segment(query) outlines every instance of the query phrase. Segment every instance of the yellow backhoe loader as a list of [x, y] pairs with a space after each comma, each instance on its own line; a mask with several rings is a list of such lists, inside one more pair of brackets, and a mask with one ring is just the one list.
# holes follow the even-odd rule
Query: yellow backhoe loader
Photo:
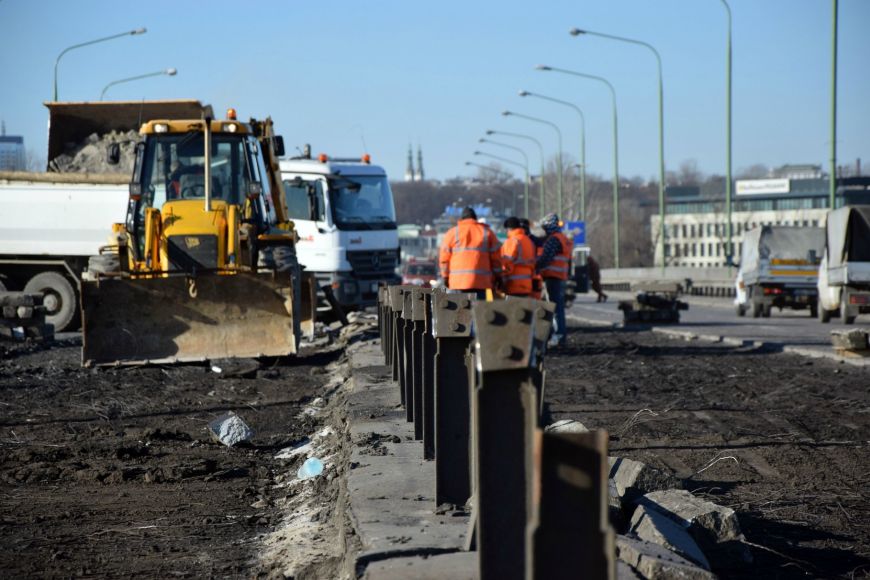
[[[295, 254], [296, 235], [276, 183], [272, 161], [283, 153], [283, 141], [271, 133], [271, 121], [246, 123], [238, 122], [231, 108], [226, 119], [153, 119], [142, 124], [130, 188], [126, 224], [114, 224], [112, 243], [101, 256], [92, 257], [82, 283], [83, 365], [164, 363], [242, 357], [281, 356], [297, 353], [302, 329], [313, 327], [313, 304]], [[107, 150], [110, 161], [118, 156], [117, 148]]]

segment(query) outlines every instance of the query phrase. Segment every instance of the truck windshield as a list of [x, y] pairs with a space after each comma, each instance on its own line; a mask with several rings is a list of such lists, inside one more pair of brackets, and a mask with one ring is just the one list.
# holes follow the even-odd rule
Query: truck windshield
[[338, 228], [347, 230], [384, 229], [397, 229], [393, 199], [386, 176], [349, 176], [347, 177], [331, 178], [328, 183], [329, 197], [334, 223]]
[[[204, 174], [204, 135], [200, 133], [153, 135], [147, 141], [141, 178], [144, 202], [148, 207], [160, 207], [167, 201], [183, 199], [205, 199]], [[220, 199], [232, 204], [240, 204], [244, 202], [249, 182], [256, 180], [256, 166], [250, 157], [250, 148], [246, 146], [246, 137], [242, 135], [212, 134], [211, 184], [211, 199]]]

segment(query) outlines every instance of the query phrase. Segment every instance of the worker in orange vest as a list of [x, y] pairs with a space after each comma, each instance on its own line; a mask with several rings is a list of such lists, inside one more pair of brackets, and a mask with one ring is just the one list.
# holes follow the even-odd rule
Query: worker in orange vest
[[503, 223], [509, 237], [501, 247], [501, 254], [503, 289], [506, 295], [528, 297], [532, 291], [532, 278], [534, 274], [536, 255], [536, 249], [534, 244], [523, 228], [519, 219], [515, 217], [510, 217]]
[[565, 316], [565, 301], [564, 296], [565, 284], [568, 277], [573, 246], [573, 242], [562, 233], [559, 217], [552, 213], [544, 217], [540, 223], [546, 234], [541, 253], [536, 262], [536, 269], [544, 279], [549, 300], [555, 304], [555, 331], [550, 341], [550, 346], [565, 346], [567, 331]]
[[[543, 240], [531, 233], [530, 222], [527, 218], [520, 218], [519, 222], [527, 237], [532, 241], [536, 251], [536, 257], [541, 255]], [[538, 272], [533, 271], [532, 276], [532, 289], [529, 296], [534, 299], [540, 300], [542, 298], [543, 290], [543, 279]]]
[[485, 298], [486, 290], [494, 288], [501, 274], [500, 243], [489, 227], [478, 222], [475, 211], [467, 206], [463, 211], [459, 222], [445, 234], [441, 245], [439, 259], [441, 275], [449, 291], [470, 292], [477, 294], [478, 298]]

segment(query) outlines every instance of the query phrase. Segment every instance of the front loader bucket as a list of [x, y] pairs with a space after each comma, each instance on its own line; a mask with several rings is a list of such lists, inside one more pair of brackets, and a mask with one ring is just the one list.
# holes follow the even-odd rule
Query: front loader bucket
[[83, 366], [182, 362], [224, 358], [241, 358], [290, 355], [297, 353], [299, 321], [294, 321], [291, 275], [238, 273], [234, 275], [202, 274], [195, 277], [178, 276], [137, 279], [104, 278], [82, 284], [83, 342], [82, 362]]

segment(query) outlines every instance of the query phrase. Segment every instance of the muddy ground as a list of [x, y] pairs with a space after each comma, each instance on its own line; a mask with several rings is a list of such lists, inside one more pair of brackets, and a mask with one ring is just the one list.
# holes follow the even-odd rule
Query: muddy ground
[[591, 428], [606, 428], [611, 435], [610, 454], [637, 459], [677, 474], [694, 493], [735, 509], [754, 556], [754, 564], [714, 570], [724, 578], [870, 577], [870, 377], [870, 369], [792, 355], [699, 342], [675, 341], [650, 332], [585, 328], [571, 333], [568, 349], [547, 355], [547, 421], [576, 418]]
[[[50, 348], [0, 345], [0, 566], [4, 577], [229, 577], [274, 576], [280, 573], [257, 559], [263, 537], [280, 523], [279, 505], [301, 490], [298, 486], [280, 487], [281, 482], [292, 478], [305, 456], [276, 460], [279, 450], [302, 442], [319, 428], [323, 419], [308, 413], [325, 381], [326, 368], [342, 355], [340, 350], [306, 352], [296, 359], [266, 361], [252, 378], [229, 378], [201, 365], [92, 370], [79, 368], [80, 346], [75, 340]], [[251, 442], [230, 449], [212, 440], [206, 429], [208, 422], [228, 411], [236, 411], [258, 432]]]

